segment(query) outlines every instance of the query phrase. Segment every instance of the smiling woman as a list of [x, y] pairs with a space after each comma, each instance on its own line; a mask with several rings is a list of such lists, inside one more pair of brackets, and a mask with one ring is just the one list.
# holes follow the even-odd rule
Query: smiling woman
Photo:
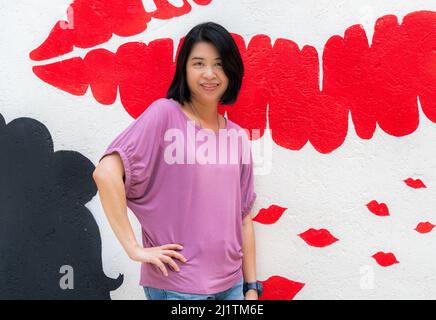
[[[219, 96], [219, 102], [224, 105], [230, 105], [236, 102], [241, 87], [244, 74], [244, 65], [237, 46], [230, 34], [219, 25], [212, 23], [205, 23], [197, 26], [191, 30], [185, 38], [182, 45], [178, 56], [175, 75], [168, 90], [167, 98], [171, 98], [183, 104], [200, 95], [197, 99], [214, 100]], [[203, 88], [215, 86], [218, 85], [218, 89], [215, 97], [209, 97], [199, 92], [199, 86]]]
[[[212, 21], [195, 26], [187, 35], [177, 57], [177, 68], [166, 98], [157, 99], [127, 128], [110, 144], [102, 156], [94, 174], [105, 212], [116, 235], [131, 259], [142, 263], [140, 282], [148, 299], [188, 299], [244, 300], [244, 280], [256, 284], [254, 234], [250, 213], [256, 198], [254, 190], [253, 162], [248, 135], [239, 125], [218, 115], [218, 103], [231, 105], [236, 101], [241, 86], [243, 74], [243, 63], [235, 42], [226, 29]], [[142, 225], [143, 246], [138, 245], [126, 214], [124, 198]], [[214, 137], [207, 145], [207, 153], [212, 162], [195, 161], [198, 155], [196, 150], [205, 149], [202, 142], [189, 136], [190, 129], [197, 136]], [[172, 161], [167, 153], [171, 146], [165, 138], [171, 131], [182, 138], [174, 141], [175, 148], [182, 161]], [[246, 299], [257, 299], [256, 286], [247, 290]], [[183, 262], [180, 266], [174, 262], [173, 257]], [[168, 272], [165, 264], [170, 265], [173, 272]], [[230, 143], [222, 147], [229, 137]], [[197, 126], [191, 126], [192, 122], [198, 122]]]

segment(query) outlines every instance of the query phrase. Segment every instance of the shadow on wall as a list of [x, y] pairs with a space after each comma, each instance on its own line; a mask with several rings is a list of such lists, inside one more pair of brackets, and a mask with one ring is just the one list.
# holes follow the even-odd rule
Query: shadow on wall
[[110, 299], [110, 291], [117, 289], [122, 284], [124, 276], [120, 274], [117, 279], [108, 278], [103, 271], [100, 233], [95, 220], [85, 205], [97, 193], [97, 188], [92, 178], [92, 173], [95, 167], [87, 158], [74, 151], [58, 151], [54, 153], [51, 135], [43, 124], [31, 118], [21, 118], [13, 120], [7, 125], [0, 113], [0, 299]]

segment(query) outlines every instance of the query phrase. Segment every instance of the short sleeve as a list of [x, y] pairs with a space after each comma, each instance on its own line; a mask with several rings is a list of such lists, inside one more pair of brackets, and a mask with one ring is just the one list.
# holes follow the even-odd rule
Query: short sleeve
[[154, 102], [135, 120], [112, 141], [101, 156], [99, 161], [107, 155], [117, 152], [122, 160], [124, 166], [125, 176], [124, 184], [127, 198], [137, 198], [141, 196], [147, 188], [157, 161], [159, 161], [160, 147], [162, 147], [164, 119], [164, 113], [161, 104]]
[[249, 141], [247, 139], [245, 152], [246, 153], [242, 152], [241, 170], [241, 181], [240, 185], [241, 187], [241, 201], [242, 219], [251, 211], [257, 196], [254, 190], [253, 160], [251, 149], [249, 145]]

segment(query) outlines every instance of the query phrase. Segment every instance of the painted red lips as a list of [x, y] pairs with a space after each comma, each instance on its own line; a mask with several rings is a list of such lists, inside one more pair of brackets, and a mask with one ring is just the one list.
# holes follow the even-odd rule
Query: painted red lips
[[434, 227], [436, 226], [429, 222], [420, 222], [415, 229], [417, 232], [422, 233], [427, 233], [431, 232]]
[[305, 285], [304, 283], [296, 282], [280, 276], [272, 276], [266, 280], [261, 282], [263, 286], [263, 293], [259, 300], [292, 300], [295, 296]]
[[317, 230], [312, 228], [310, 229], [309, 229], [303, 233], [299, 234], [299, 235], [305, 242], [311, 246], [318, 247], [325, 247], [330, 245], [339, 240], [339, 239], [335, 238], [328, 230], [324, 229], [321, 229]]
[[384, 203], [379, 203], [375, 200], [373, 200], [366, 205], [369, 210], [374, 214], [378, 216], [389, 216], [389, 210], [386, 204]]
[[409, 186], [409, 187], [417, 189], [422, 188], [426, 188], [426, 185], [419, 179], [415, 179], [409, 178], [403, 181]]
[[285, 211], [288, 209], [286, 208], [275, 205], [271, 205], [270, 207], [266, 209], [262, 208], [259, 212], [252, 220], [262, 224], [273, 224], [277, 222]]
[[[141, 33], [146, 30], [148, 24], [152, 18], [166, 20], [186, 14], [190, 12], [192, 8], [187, 0], [183, 0], [183, 5], [179, 7], [173, 6], [169, 1], [163, 0], [153, 0], [157, 10], [148, 13], [143, 6], [142, 0], [129, 0], [128, 2], [121, 0], [75, 0], [68, 9], [69, 17], [73, 21], [58, 21], [51, 31], [47, 39], [37, 48], [30, 53], [30, 59], [37, 61], [41, 61], [60, 56], [73, 51], [74, 47], [81, 48], [91, 48], [106, 42], [111, 38], [113, 34], [123, 37], [133, 36]], [[199, 5], [208, 5], [213, 0], [192, 0]], [[68, 24], [72, 24], [71, 28]]]
[[[325, 44], [322, 55], [312, 46], [307, 45], [301, 48], [291, 40], [278, 38], [274, 42], [266, 35], [254, 35], [247, 44], [241, 35], [233, 34], [246, 66], [243, 88], [236, 104], [230, 107], [220, 106], [220, 113], [226, 111], [229, 118], [248, 130], [251, 139], [262, 138], [268, 117], [273, 141], [279, 146], [293, 150], [299, 150], [309, 143], [320, 153], [329, 153], [341, 146], [347, 136], [350, 113], [357, 135], [362, 139], [371, 139], [377, 126], [389, 135], [400, 137], [413, 133], [419, 125], [418, 94], [422, 111], [430, 121], [436, 122], [436, 78], [433, 65], [436, 54], [434, 50], [436, 43], [436, 11], [417, 11], [405, 15], [400, 25], [395, 15], [386, 15], [376, 21], [371, 46], [362, 25], [357, 24], [349, 27], [342, 36], [334, 35]], [[126, 43], [113, 52], [103, 49], [92, 50], [83, 58], [65, 59], [61, 62], [33, 68], [34, 73], [42, 80], [60, 89], [76, 95], [84, 95], [90, 85], [94, 99], [103, 104], [113, 104], [119, 91], [121, 101], [127, 112], [135, 118], [153, 101], [163, 96], [170, 83], [175, 68], [173, 58], [174, 45], [172, 39], [159, 39], [148, 43]], [[150, 18], [165, 19], [188, 13], [192, 9], [186, 0], [181, 8], [173, 7], [165, 0], [155, 1], [158, 9], [150, 14], [144, 11], [140, 0], [130, 2], [132, 6], [125, 6], [122, 0], [76, 0], [72, 5], [75, 17], [73, 29], [62, 29], [58, 22], [45, 42], [30, 54], [30, 58], [37, 61], [59, 56], [72, 51], [74, 47], [90, 48], [108, 41], [113, 34], [124, 36], [137, 34], [145, 30]], [[320, 55], [323, 70], [322, 91], [319, 85], [320, 75]], [[198, 4], [207, 5], [211, 0], [194, 0]], [[252, 134], [253, 129], [259, 129], [259, 135]]]
[[396, 260], [396, 258], [394, 254], [389, 252], [390, 253], [386, 253], [379, 251], [381, 252], [378, 252], [372, 256], [380, 266], [387, 267], [400, 262]]

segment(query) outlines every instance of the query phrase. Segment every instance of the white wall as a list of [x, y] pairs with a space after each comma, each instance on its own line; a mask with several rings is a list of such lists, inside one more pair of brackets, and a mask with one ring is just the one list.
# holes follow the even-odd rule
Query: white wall
[[[257, 276], [264, 281], [274, 274], [306, 284], [294, 299], [436, 299], [436, 230], [424, 235], [413, 230], [419, 222], [428, 221], [436, 223], [436, 167], [434, 142], [436, 138], [436, 125], [421, 114], [419, 128], [410, 135], [398, 138], [386, 134], [378, 128], [372, 140], [362, 140], [356, 137], [351, 120], [345, 144], [330, 154], [319, 154], [309, 143], [300, 151], [292, 151], [273, 145], [272, 167], [269, 174], [256, 174], [255, 188], [258, 195], [253, 214], [273, 204], [288, 208], [278, 222], [271, 225], [255, 224], [257, 244]], [[111, 106], [103, 106], [96, 102], [89, 91], [81, 98], [59, 90], [38, 79], [32, 72], [31, 66], [39, 64], [29, 59], [28, 54], [45, 39], [55, 22], [64, 17], [70, 1], [3, 1], [0, 5], [0, 111], [7, 123], [18, 117], [33, 117], [49, 128], [54, 142], [55, 150], [74, 150], [81, 153], [95, 163], [113, 137], [133, 120], [121, 106], [119, 99]], [[122, 43], [138, 40], [147, 42], [159, 38], [172, 38], [176, 43], [193, 25], [210, 19], [225, 26], [229, 31], [243, 36], [246, 42], [255, 34], [268, 34], [273, 41], [278, 37], [293, 40], [301, 47], [306, 44], [314, 46], [321, 55], [325, 42], [334, 34], [342, 35], [346, 28], [355, 24], [363, 24], [368, 35], [372, 34], [375, 20], [386, 14], [395, 14], [400, 20], [405, 14], [419, 10], [436, 10], [436, 1], [396, 1], [392, 0], [328, 1], [243, 0], [239, 1], [213, 0], [211, 4], [203, 7], [193, 4], [192, 13], [166, 21], [152, 20], [144, 34], [129, 38], [114, 37], [100, 47], [114, 50]], [[123, 286], [111, 293], [112, 299], [144, 299], [143, 289], [139, 285], [139, 264], [129, 261], [109, 226], [97, 194], [87, 205], [99, 225], [103, 244], [102, 253], [104, 269], [107, 276], [114, 278], [120, 273], [126, 274]], [[341, 240], [325, 248], [309, 247], [298, 235], [310, 228], [325, 228]], [[364, 205], [374, 199], [389, 203], [391, 217], [378, 217], [370, 213]], [[378, 265], [371, 256], [378, 251], [394, 252], [400, 263], [385, 268]], [[409, 177], [420, 178], [428, 185], [426, 189], [409, 189], [402, 180]], [[373, 287], [367, 288], [360, 283], [373, 274]], [[140, 227], [134, 216], [129, 215], [139, 240]], [[267, 135], [253, 144], [254, 150], [271, 137]], [[79, 50], [74, 53], [83, 56], [87, 50]]]

